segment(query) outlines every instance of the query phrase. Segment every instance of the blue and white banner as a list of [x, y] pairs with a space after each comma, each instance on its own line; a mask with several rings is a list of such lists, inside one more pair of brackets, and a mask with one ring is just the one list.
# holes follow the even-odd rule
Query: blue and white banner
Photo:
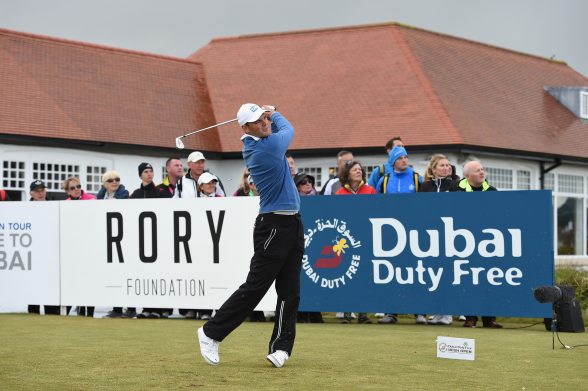
[[[305, 254], [302, 261], [300, 309], [308, 311], [339, 311], [551, 317], [550, 304], [538, 304], [533, 297], [534, 287], [554, 284], [552, 200], [548, 190], [480, 193], [425, 193], [421, 194], [303, 197], [301, 211], [305, 227]], [[0, 203], [0, 305], [45, 304], [193, 308], [217, 308], [245, 280], [253, 250], [252, 246], [253, 224], [258, 208], [258, 197], [228, 197], [223, 199], [90, 201], [84, 202]], [[273, 287], [257, 309], [274, 310], [276, 297]]]
[[60, 301], [59, 256], [59, 204], [52, 202], [0, 202], [0, 305], [12, 306], [23, 305], [58, 305]]
[[551, 317], [550, 305], [536, 303], [532, 291], [538, 285], [554, 285], [553, 229], [551, 192], [545, 191], [512, 191], [514, 192], [434, 193], [316, 197], [303, 197], [302, 211], [305, 228], [305, 253], [301, 278], [301, 311], [348, 311], [402, 313], [484, 315], [531, 317]]

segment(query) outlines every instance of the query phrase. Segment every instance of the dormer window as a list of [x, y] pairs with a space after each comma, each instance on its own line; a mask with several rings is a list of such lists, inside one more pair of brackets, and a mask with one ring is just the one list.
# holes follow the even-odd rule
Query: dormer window
[[588, 92], [584, 91], [580, 91], [580, 117], [584, 119], [588, 119]]

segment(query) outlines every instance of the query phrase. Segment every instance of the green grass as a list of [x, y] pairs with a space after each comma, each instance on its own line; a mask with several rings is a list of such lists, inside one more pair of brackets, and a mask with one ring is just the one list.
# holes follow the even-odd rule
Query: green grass
[[[514, 329], [491, 330], [482, 328], [464, 329], [458, 321], [451, 327], [414, 325], [414, 320], [406, 317], [398, 325], [340, 325], [332, 319], [326, 324], [299, 324], [294, 354], [283, 369], [273, 368], [265, 359], [272, 323], [244, 323], [221, 344], [221, 366], [213, 367], [205, 364], [199, 354], [195, 331], [203, 322], [177, 319], [168, 320], [100, 319], [19, 314], [1, 314], [0, 319], [0, 390], [248, 390], [453, 390], [457, 389], [492, 390], [584, 390], [588, 388], [588, 347], [580, 347], [570, 350], [562, 349], [556, 339], [556, 349], [552, 350], [552, 335], [541, 325], [515, 330], [523, 324], [505, 323]], [[476, 339], [476, 361], [437, 359], [435, 339], [438, 335]], [[559, 333], [560, 339], [568, 345], [588, 344], [588, 335], [584, 333]]]

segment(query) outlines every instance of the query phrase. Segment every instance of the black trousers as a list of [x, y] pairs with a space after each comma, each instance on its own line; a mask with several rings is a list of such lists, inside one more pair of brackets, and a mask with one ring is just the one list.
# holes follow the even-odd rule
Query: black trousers
[[245, 282], [226, 301], [217, 312], [214, 318], [208, 321], [204, 326], [204, 331], [207, 336], [220, 342], [243, 322], [260, 301], [275, 281], [277, 296], [276, 314], [273, 332], [269, 344], [269, 354], [281, 349], [291, 354], [295, 338], [296, 316], [300, 299], [300, 281], [301, 261], [304, 251], [303, 225], [299, 214], [293, 215], [281, 215], [268, 213], [259, 215], [256, 219], [253, 237], [254, 243], [254, 254], [251, 260], [249, 273]]

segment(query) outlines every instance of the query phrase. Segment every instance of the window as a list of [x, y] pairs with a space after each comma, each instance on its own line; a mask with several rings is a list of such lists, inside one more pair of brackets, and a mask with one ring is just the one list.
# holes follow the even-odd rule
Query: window
[[166, 166], [162, 167], [161, 172], [161, 181], [162, 181], [166, 178], [167, 174], [166, 167], [164, 167]]
[[588, 92], [582, 91], [580, 91], [580, 117], [584, 119], [588, 119]]
[[371, 178], [370, 177], [372, 173], [376, 168], [377, 167], [379, 167], [379, 165], [373, 165], [369, 166], [364, 166], [364, 167], [366, 171], [367, 178]]
[[493, 168], [489, 167], [484, 169], [489, 183], [489, 184], [499, 189], [513, 189], [513, 169], [507, 169]]
[[552, 173], [546, 173], [544, 177], [544, 188], [550, 190], [554, 190], [554, 174]]
[[582, 194], [583, 192], [584, 178], [581, 176], [574, 175], [558, 174], [558, 191], [565, 193]]
[[39, 179], [45, 182], [46, 186], [49, 191], [58, 191], [62, 189], [62, 184], [69, 176], [79, 176], [79, 166], [70, 164], [46, 163], [34, 162], [32, 171], [33, 179]]
[[25, 162], [17, 161], [3, 161], [2, 170], [2, 188], [6, 190], [12, 189], [17, 190], [25, 189]]
[[519, 190], [530, 190], [531, 188], [531, 175], [530, 171], [524, 170], [517, 170], [516, 173], [517, 178], [516, 183], [517, 181], [517, 187], [515, 187]]
[[313, 176], [315, 179], [315, 188], [319, 190], [322, 186], [322, 169], [319, 167], [306, 167], [304, 168], [300, 168], [300, 172]]
[[583, 199], [571, 197], [565, 197], [557, 196], [557, 235], [558, 255], [583, 255], [582, 241], [584, 235], [583, 230]]
[[91, 192], [97, 192], [101, 189], [102, 185], [102, 175], [107, 171], [107, 167], [101, 166], [86, 166], [86, 191]]

